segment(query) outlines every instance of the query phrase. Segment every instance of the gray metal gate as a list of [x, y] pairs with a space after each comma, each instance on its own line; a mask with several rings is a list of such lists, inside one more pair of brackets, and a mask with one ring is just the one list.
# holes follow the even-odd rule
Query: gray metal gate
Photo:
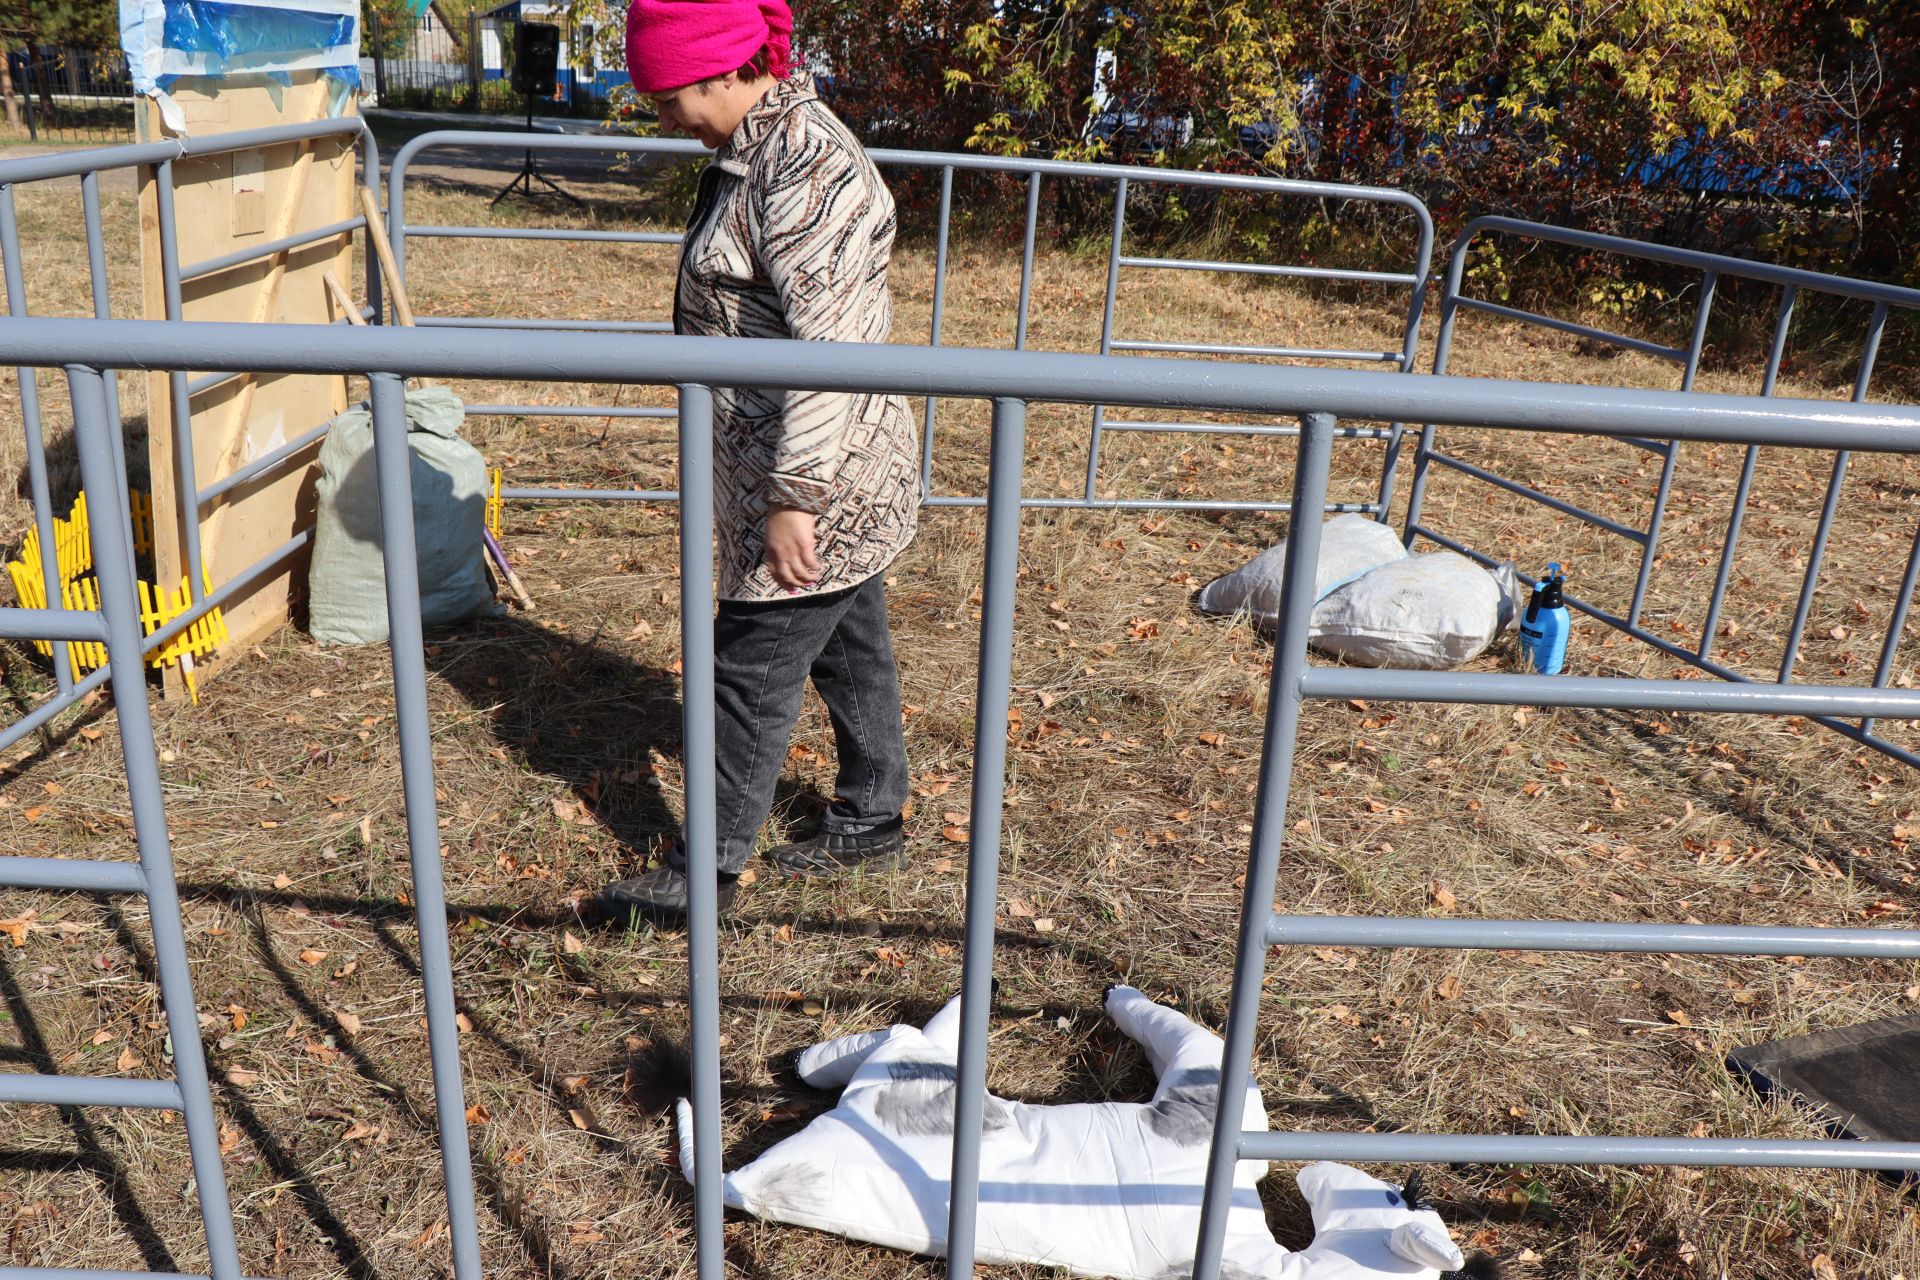
[[[1780, 292], [1759, 394], [1774, 395], [1796, 306], [1802, 295], [1821, 295], [1871, 304], [1872, 312], [1861, 338], [1851, 400], [1866, 402], [1890, 310], [1920, 312], [1920, 290], [1882, 284], [1501, 217], [1481, 217], [1470, 222], [1455, 241], [1444, 282], [1433, 372], [1446, 373], [1459, 314], [1477, 312], [1573, 335], [1679, 364], [1682, 392], [1693, 392], [1718, 285], [1722, 279], [1747, 279], [1776, 287]], [[1698, 299], [1686, 347], [1671, 347], [1469, 296], [1464, 290], [1465, 269], [1475, 241], [1487, 236], [1502, 236], [1611, 254], [1699, 273]], [[1679, 453], [1679, 441], [1640, 436], [1628, 442], [1663, 459], [1650, 519], [1645, 528], [1632, 527], [1467, 461], [1436, 446], [1436, 429], [1429, 424], [1420, 433], [1405, 524], [1406, 541], [1425, 538], [1492, 566], [1496, 560], [1423, 523], [1425, 494], [1436, 465], [1546, 507], [1639, 546], [1638, 573], [1625, 614], [1569, 593], [1568, 605], [1654, 648], [1724, 680], [1744, 682], [1752, 678], [1712, 659], [1712, 654], [1755, 475], [1758, 445], [1746, 447], [1702, 631], [1694, 647], [1673, 642], [1641, 624]], [[1846, 477], [1850, 452], [1835, 449], [1820, 514], [1776, 679], [1782, 685], [1792, 680]], [[1886, 688], [1920, 575], [1920, 527], [1916, 532], [1881, 648], [1873, 685]], [[1815, 722], [1913, 767], [1920, 767], [1920, 754], [1874, 735], [1871, 715], [1851, 724], [1829, 714], [1813, 714]]]
[[[936, 172], [940, 181], [930, 345], [941, 347], [956, 172], [974, 172], [1025, 178], [1026, 194], [1013, 350], [1026, 350], [1041, 194], [1044, 181], [1076, 180], [1111, 185], [1113, 207], [1098, 352], [1378, 363], [1406, 373], [1414, 369], [1434, 237], [1432, 218], [1420, 199], [1403, 191], [1285, 179], [1100, 164], [879, 149], [868, 154], [881, 167]], [[1116, 333], [1116, 300], [1121, 270], [1201, 272], [1364, 284], [1408, 292], [1398, 349], [1376, 350], [1152, 341]], [[1129, 191], [1152, 186], [1234, 192], [1281, 201], [1355, 203], [1402, 210], [1413, 223], [1407, 272], [1290, 264], [1139, 256], [1125, 252]], [[411, 238], [499, 239], [679, 246], [680, 232], [412, 224], [406, 221], [407, 178], [421, 153], [451, 147], [551, 153], [617, 153], [642, 157], [691, 159], [709, 154], [700, 144], [685, 140], [438, 130], [412, 139], [395, 155], [388, 181], [388, 231], [403, 278], [407, 278], [406, 246]], [[1098, 483], [1103, 438], [1108, 433], [1166, 433], [1285, 437], [1297, 434], [1296, 426], [1109, 418], [1106, 404], [1095, 403], [1089, 423], [1084, 491], [1074, 498], [1023, 496], [1023, 508], [1286, 512], [1288, 502], [1101, 498]], [[1341, 428], [1341, 438], [1385, 441], [1377, 492], [1360, 501], [1330, 501], [1326, 512], [1359, 512], [1386, 519], [1404, 427], [1397, 423]], [[543, 328], [611, 332], [671, 332], [669, 321], [569, 319], [531, 322], [513, 317], [421, 316], [422, 326], [473, 328]], [[467, 408], [473, 414], [668, 419], [672, 409], [597, 405], [480, 404]], [[503, 488], [504, 499], [672, 501], [674, 491], [517, 487]], [[923, 414], [921, 479], [931, 492], [938, 397], [928, 396]], [[983, 494], [933, 494], [929, 506], [978, 508], [987, 504]]]
[[[1421, 421], [1521, 431], [1920, 454], [1920, 408], [1556, 387], [1449, 378], [1380, 378], [1362, 373], [1040, 353], [526, 332], [504, 347], [490, 333], [66, 320], [0, 321], [0, 359], [32, 367], [64, 366], [94, 481], [111, 479], [110, 431], [100, 370], [128, 366], [187, 369], [218, 348], [243, 367], [273, 372], [367, 372], [372, 381], [386, 545], [411, 545], [402, 378], [495, 376], [530, 381], [596, 381], [678, 386], [688, 831], [694, 900], [689, 937], [694, 1037], [696, 1168], [720, 1169], [718, 935], [714, 913], [711, 496], [711, 387], [749, 382], [775, 367], [794, 388], [989, 398], [994, 410], [963, 982], [963, 1025], [951, 1209], [949, 1275], [971, 1275], [1000, 834], [1025, 418], [1031, 400], [1159, 409], [1300, 414], [1295, 506], [1311, 511], [1324, 500], [1333, 434], [1341, 422]], [[1920, 718], [1920, 692], [1891, 689], [1312, 668], [1306, 662], [1309, 567], [1318, 552], [1318, 522], [1302, 522], [1291, 540], [1226, 1040], [1228, 1049], [1195, 1276], [1216, 1277], [1232, 1168], [1239, 1159], [1335, 1158], [1907, 1168], [1920, 1164], [1920, 1144], [1825, 1141], [1240, 1132], [1267, 947], [1305, 944], [1920, 957], [1920, 930], [1762, 928], [1275, 916], [1272, 906], [1300, 706], [1305, 698], [1364, 698], [1745, 713]], [[440, 1038], [453, 1036], [442, 912], [424, 667], [411, 555], [389, 558], [396, 697], [436, 1060], [436, 1085], [458, 1276], [475, 1280], [480, 1270], [457, 1071], [441, 1074]], [[122, 606], [109, 603], [105, 614], [0, 614], [6, 634], [106, 636], [126, 673], [138, 648]], [[174, 1088], [3, 1076], [5, 1100], [174, 1104]], [[154, 778], [142, 682], [129, 675], [118, 688], [130, 777]], [[696, 1252], [702, 1277], [721, 1277], [721, 1184], [711, 1175], [696, 1186]], [[183, 1053], [179, 1102], [193, 1108], [196, 1031], [184, 974], [176, 972], [167, 995]], [[150, 794], [142, 840], [144, 887], [172, 905], [157, 794]], [[69, 864], [0, 868], [10, 881], [63, 886], [79, 878]], [[84, 885], [135, 887], [131, 872], [87, 872]], [[132, 587], [124, 574], [102, 584], [124, 599]], [[105, 534], [97, 551], [110, 563], [123, 554]], [[237, 1275], [229, 1258], [216, 1254], [215, 1275]]]

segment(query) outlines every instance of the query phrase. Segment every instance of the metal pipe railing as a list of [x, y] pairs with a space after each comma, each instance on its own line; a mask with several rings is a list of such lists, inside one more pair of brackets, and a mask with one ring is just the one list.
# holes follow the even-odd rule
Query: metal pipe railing
[[[1580, 433], [1920, 454], [1920, 407], [1548, 386], [1444, 377], [1384, 379], [1352, 371], [1041, 353], [527, 331], [504, 345], [480, 333], [444, 330], [0, 319], [0, 361], [31, 367], [65, 361], [85, 445], [83, 468], [95, 484], [108, 468], [103, 382], [91, 362], [168, 370], [189, 368], [215, 348], [245, 367], [277, 372], [370, 373], [404, 791], [456, 1275], [474, 1280], [480, 1263], [461, 1096], [414, 559], [401, 376], [621, 382], [680, 387], [683, 705], [692, 908], [689, 967], [694, 1029], [697, 1265], [705, 1280], [721, 1276], [718, 933], [714, 915], [711, 387], [752, 385], [772, 369], [792, 388], [991, 398], [993, 418], [963, 1000], [948, 1274], [970, 1274], [1000, 841], [1026, 405], [1032, 399], [1208, 412], [1301, 412], [1291, 505], [1303, 511], [1324, 508], [1337, 413], [1372, 422], [1396, 417], [1534, 433]], [[1214, 1280], [1234, 1163], [1243, 1158], [1387, 1158], [1401, 1149], [1541, 1161], [1689, 1161], [1913, 1168], [1920, 1145], [1621, 1138], [1241, 1133], [1267, 946], [1325, 936], [1393, 946], [1523, 946], [1916, 957], [1920, 931], [1767, 929], [1459, 920], [1430, 921], [1274, 918], [1271, 904], [1286, 831], [1286, 796], [1304, 698], [1356, 697], [1920, 718], [1920, 695], [1907, 690], [1309, 668], [1305, 652], [1320, 523], [1301, 521], [1289, 543], [1217, 1118], [1194, 1275]], [[120, 602], [133, 593], [123, 554], [102, 582], [146, 887], [155, 899], [156, 941], [171, 949], [178, 939], [161, 928], [162, 908], [175, 913], [140, 666], [140, 639]], [[163, 959], [163, 986], [176, 1039], [199, 1046], [184, 969]], [[206, 1084], [183, 1069], [179, 1092], [193, 1133]], [[195, 1166], [205, 1212], [219, 1188], [216, 1144], [211, 1175]], [[216, 1253], [215, 1277], [237, 1276], [233, 1261]]]

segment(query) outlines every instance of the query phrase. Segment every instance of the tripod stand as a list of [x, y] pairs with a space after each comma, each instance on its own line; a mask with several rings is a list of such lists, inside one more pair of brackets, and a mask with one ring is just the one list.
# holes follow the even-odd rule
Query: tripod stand
[[[524, 151], [523, 167], [509, 184], [494, 196], [489, 203], [490, 208], [518, 190], [530, 198], [544, 194], [533, 187], [536, 182], [580, 209], [585, 209], [585, 202], [543, 174], [535, 163], [532, 149]], [[525, 94], [527, 132], [532, 132], [534, 94], [529, 90]]]

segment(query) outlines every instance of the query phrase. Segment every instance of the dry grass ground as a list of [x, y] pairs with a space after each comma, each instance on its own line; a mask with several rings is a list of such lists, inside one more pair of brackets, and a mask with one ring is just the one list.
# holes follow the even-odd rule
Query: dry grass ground
[[[690, 1276], [690, 1216], [665, 1120], [633, 1096], [634, 1054], [685, 1029], [683, 937], [583, 927], [576, 902], [643, 859], [680, 805], [673, 513], [655, 508], [512, 505], [505, 532], [539, 610], [434, 635], [430, 693], [485, 1250], [496, 1275]], [[321, 650], [290, 629], [249, 654], [194, 706], [162, 706], [156, 728], [244, 1256], [250, 1275], [427, 1277], [447, 1265], [385, 652]], [[1032, 1101], [1140, 1096], [1146, 1068], [1096, 1013], [1099, 990], [1119, 974], [1217, 1025], [1223, 1017], [1270, 652], [1247, 626], [1192, 616], [1188, 592], [1285, 532], [1259, 516], [1033, 513], [1024, 525], [992, 1085]], [[1806, 724], [1649, 715], [1342, 704], [1311, 706], [1302, 729], [1280, 903], [1296, 911], [1800, 924], [1915, 923], [1915, 775]], [[1310, 1128], [1809, 1136], [1817, 1126], [1749, 1093], [1721, 1065], [1735, 1046], [1916, 1009], [1920, 968], [1893, 963], [1320, 950], [1274, 952], [1256, 1068], [1278, 1125]], [[822, 1036], [927, 1014], [957, 986], [981, 538], [978, 513], [939, 512], [891, 574], [916, 794], [909, 872], [847, 885], [752, 884], [722, 933], [728, 1155], [746, 1159], [826, 1105], [778, 1069], [783, 1054]], [[1521, 1277], [1920, 1276], [1914, 1206], [1870, 1174], [1459, 1166], [1429, 1173], [1450, 1224]], [[61, 1113], [14, 1110], [0, 1146], [5, 1263], [202, 1269], [181, 1128], [156, 1114]], [[140, 904], [17, 893], [0, 915], [36, 914], [20, 945], [0, 948], [0, 1058], [9, 1068], [149, 1075], [168, 1070]], [[412, 246], [415, 303], [425, 313], [659, 318], [671, 284], [663, 250], [437, 241]], [[1806, 680], [1867, 682], [1916, 512], [1912, 463], [1859, 456], [1800, 669]], [[109, 711], [96, 707], [74, 728], [11, 752], [0, 780], [0, 851], [126, 856], [131, 846]], [[1251, 282], [1141, 275], [1123, 289], [1127, 336], [1392, 346], [1392, 304]], [[1765, 453], [1720, 653], [1757, 673], [1775, 665], [1830, 459]], [[674, 468], [667, 423], [482, 419], [470, 436], [516, 482], [653, 485]], [[1634, 568], [1618, 546], [1444, 476], [1432, 489], [1431, 523], [1529, 565], [1562, 558], [1589, 597], [1623, 606]], [[1101, 486], [1122, 494], [1268, 498], [1288, 488], [1289, 443], [1139, 437], [1111, 440]], [[1649, 626], [1698, 630], [1739, 454], [1687, 449], [1648, 608]], [[1657, 464], [1624, 444], [1453, 433], [1460, 450], [1628, 521], [1645, 514]], [[741, 1218], [727, 1224], [728, 1258], [747, 1277], [937, 1276], [937, 1264]], [[1633, 355], [1602, 361], [1569, 340], [1487, 323], [1462, 328], [1457, 371], [1666, 386], [1669, 371]], [[1013, 334], [1015, 264], [990, 238], [957, 248], [946, 341], [1004, 347]], [[1086, 349], [1096, 337], [1103, 261], [1047, 251], [1035, 273], [1033, 346]], [[1082, 477], [1086, 409], [1036, 410], [1029, 490], [1070, 493]], [[811, 703], [796, 734], [774, 830], [798, 821], [832, 784], [830, 730]], [[978, 406], [940, 407], [938, 486], [977, 490], [986, 458]], [[1595, 674], [1675, 674], [1647, 649], [1578, 624], [1573, 669]], [[917, 341], [930, 315], [931, 250], [908, 244], [897, 254], [898, 334]], [[53, 196], [21, 192], [24, 233], [72, 268], [74, 217]], [[486, 220], [476, 189], [426, 193], [417, 221]], [[1336, 491], [1363, 497], [1380, 461], [1375, 445], [1338, 451]], [[1272, 1178], [1267, 1203], [1283, 1240], [1309, 1231], [1288, 1179]], [[577, 399], [573, 388], [472, 384], [472, 401]], [[1730, 364], [1702, 380], [1713, 389], [1752, 388], [1755, 369]], [[1846, 389], [1790, 375], [1783, 392], [1834, 398]], [[11, 651], [3, 657], [17, 692], [44, 679]], [[60, 309], [53, 283], [31, 286], [36, 311]], [[131, 299], [136, 266], [119, 260], [115, 288]], [[1911, 630], [1896, 675], [1914, 673]], [[108, 212], [130, 234], [130, 199]]]

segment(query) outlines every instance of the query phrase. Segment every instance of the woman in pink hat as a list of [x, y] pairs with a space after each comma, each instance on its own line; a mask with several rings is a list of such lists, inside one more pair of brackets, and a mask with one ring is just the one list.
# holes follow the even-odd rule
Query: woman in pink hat
[[[829, 710], [838, 749], [836, 792], [813, 838], [773, 848], [768, 855], [782, 874], [800, 877], [903, 865], [902, 816], [909, 780], [883, 580], [888, 567], [914, 536], [922, 495], [912, 422], [903, 396], [715, 388], [715, 504], [720, 546], [716, 658], [719, 901], [724, 911], [767, 816], [809, 676]], [[627, 19], [627, 56], [634, 89], [651, 100], [663, 129], [690, 134], [717, 152], [703, 173], [680, 261], [674, 318], [677, 333], [833, 341], [885, 342], [893, 315], [887, 275], [895, 224], [893, 199], [860, 144], [790, 64], [791, 14], [784, 0], [632, 0]], [[601, 898], [611, 914], [671, 922], [685, 916], [687, 897], [684, 851], [676, 840], [662, 867], [608, 886]]]

